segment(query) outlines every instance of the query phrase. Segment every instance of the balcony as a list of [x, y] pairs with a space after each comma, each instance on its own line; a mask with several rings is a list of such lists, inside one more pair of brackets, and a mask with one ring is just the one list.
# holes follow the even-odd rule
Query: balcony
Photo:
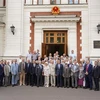
[[25, 6], [30, 5], [79, 5], [88, 4], [88, 0], [24, 0], [24, 5], [27, 5]]

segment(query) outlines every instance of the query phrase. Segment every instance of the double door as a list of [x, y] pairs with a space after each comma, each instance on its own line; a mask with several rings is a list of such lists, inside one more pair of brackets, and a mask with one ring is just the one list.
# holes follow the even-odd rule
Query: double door
[[60, 56], [61, 55], [64, 53], [68, 54], [67, 53], [67, 31], [44, 31], [44, 37], [43, 35], [44, 40], [43, 38], [42, 49], [42, 57], [46, 54], [48, 57], [49, 53], [50, 53], [54, 54], [57, 50], [58, 51]]

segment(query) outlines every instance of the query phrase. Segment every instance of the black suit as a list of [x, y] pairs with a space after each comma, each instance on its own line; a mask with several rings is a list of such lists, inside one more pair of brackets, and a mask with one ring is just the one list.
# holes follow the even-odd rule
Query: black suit
[[94, 83], [95, 85], [95, 90], [99, 90], [99, 80], [100, 70], [99, 66], [95, 67], [94, 65], [93, 72]]
[[37, 87], [38, 87], [43, 85], [43, 79], [42, 75], [43, 71], [43, 66], [38, 64], [36, 64], [36, 70], [37, 82]]
[[30, 85], [30, 77], [31, 73], [30, 75], [30, 69], [32, 65], [31, 63], [26, 63], [25, 72], [26, 73], [25, 80], [26, 85]]
[[3, 84], [3, 82], [4, 72], [3, 65], [0, 64], [0, 86], [4, 85]]
[[36, 85], [36, 73], [35, 72], [36, 68], [36, 64], [33, 64], [33, 62], [30, 68], [30, 72], [31, 76], [30, 85], [32, 86]]

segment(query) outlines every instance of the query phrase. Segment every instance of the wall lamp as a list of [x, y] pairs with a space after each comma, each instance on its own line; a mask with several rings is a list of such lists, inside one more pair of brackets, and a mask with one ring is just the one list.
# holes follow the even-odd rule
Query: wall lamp
[[15, 34], [14, 30], [15, 32], [15, 26], [12, 25], [10, 28], [11, 28], [11, 32], [13, 33], [13, 36]]
[[100, 24], [98, 24], [97, 26], [98, 32], [99, 35], [100, 28]]

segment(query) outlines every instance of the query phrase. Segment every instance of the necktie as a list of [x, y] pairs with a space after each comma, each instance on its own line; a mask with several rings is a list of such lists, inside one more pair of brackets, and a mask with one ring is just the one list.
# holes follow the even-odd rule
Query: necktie
[[88, 64], [86, 67], [86, 73], [88, 70]]
[[24, 62], [23, 64], [23, 69], [25, 69]]

